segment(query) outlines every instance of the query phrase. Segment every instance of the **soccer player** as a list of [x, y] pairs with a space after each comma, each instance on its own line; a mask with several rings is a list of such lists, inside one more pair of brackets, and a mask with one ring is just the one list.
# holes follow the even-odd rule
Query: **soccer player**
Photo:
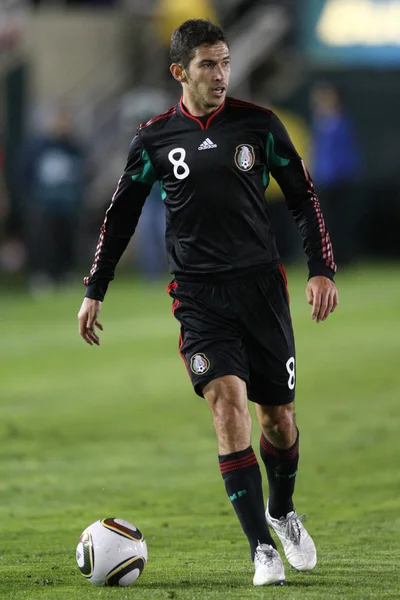
[[[279, 259], [264, 197], [271, 173], [280, 185], [303, 239], [310, 269], [306, 295], [312, 307], [312, 318], [318, 323], [325, 320], [338, 304], [338, 295], [333, 279], [335, 268], [330, 240], [311, 179], [281, 122], [270, 110], [226, 96], [231, 69], [228, 41], [220, 28], [205, 20], [187, 20], [173, 33], [171, 41], [172, 75], [182, 86], [182, 97], [176, 106], [140, 126], [131, 144], [127, 164], [106, 214], [90, 275], [85, 281], [87, 289], [78, 317], [80, 334], [89, 345], [100, 343], [95, 328], [103, 329], [98, 320], [100, 308], [117, 263], [133, 234], [146, 198], [154, 182], [159, 180], [166, 209], [166, 240], [170, 269], [175, 278], [167, 288], [173, 300], [173, 311], [181, 326], [179, 348], [197, 394], [204, 397], [211, 411], [218, 442], [219, 464], [227, 493], [249, 542], [255, 569], [253, 585], [283, 584], [285, 577], [284, 565], [270, 532], [274, 530], [281, 542], [288, 562], [299, 571], [310, 571], [316, 564], [316, 548], [295, 510], [292, 499], [299, 457], [299, 436], [294, 413], [295, 377], [295, 351], [285, 273]], [[269, 481], [269, 497], [265, 511], [260, 468], [251, 444], [251, 419], [248, 408], [248, 399], [254, 402], [261, 431], [260, 450]]]

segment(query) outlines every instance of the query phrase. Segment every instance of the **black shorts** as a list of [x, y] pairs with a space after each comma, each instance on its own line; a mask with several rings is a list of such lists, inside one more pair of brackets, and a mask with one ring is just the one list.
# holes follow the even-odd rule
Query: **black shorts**
[[278, 406], [294, 401], [295, 385], [295, 345], [289, 307], [286, 277], [283, 267], [279, 265], [264, 273], [230, 282], [216, 283], [190, 283], [173, 281], [168, 287], [168, 292], [174, 300], [172, 310], [181, 325], [179, 348], [196, 393], [202, 397], [202, 390], [209, 381], [225, 375], [236, 375], [247, 383], [248, 399], [259, 404]]

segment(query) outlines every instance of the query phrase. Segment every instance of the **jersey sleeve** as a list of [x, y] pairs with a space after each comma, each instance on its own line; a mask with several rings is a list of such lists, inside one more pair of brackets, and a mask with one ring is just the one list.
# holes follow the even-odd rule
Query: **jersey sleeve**
[[309, 277], [320, 275], [333, 279], [336, 269], [329, 233], [325, 226], [324, 220], [313, 182], [301, 158], [294, 147], [284, 126], [275, 114], [271, 113], [270, 131], [267, 138], [266, 151], [268, 169], [279, 185], [284, 195], [288, 206], [292, 213], [303, 240], [303, 247], [308, 257]]
[[102, 301], [106, 293], [109, 283], [113, 279], [116, 266], [134, 233], [145, 201], [157, 177], [149, 156], [141, 141], [139, 133], [137, 133], [130, 146], [126, 167], [119, 181], [110, 205], [106, 212], [105, 218], [101, 229], [94, 260], [89, 276], [84, 278], [84, 282], [87, 287], [85, 297]]

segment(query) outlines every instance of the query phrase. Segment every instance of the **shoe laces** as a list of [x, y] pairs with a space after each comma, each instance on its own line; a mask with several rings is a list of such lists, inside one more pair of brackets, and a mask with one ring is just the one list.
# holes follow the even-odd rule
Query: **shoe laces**
[[265, 565], [270, 564], [273, 562], [274, 554], [274, 550], [272, 546], [265, 544], [260, 544], [256, 549], [255, 557], [258, 562], [258, 563], [263, 564]]
[[294, 510], [291, 514], [289, 513], [286, 518], [282, 516], [279, 520], [282, 528], [285, 532], [285, 537], [289, 539], [293, 544], [298, 545], [300, 544], [301, 530], [300, 526], [302, 521], [306, 519], [306, 514], [299, 515], [298, 516]]

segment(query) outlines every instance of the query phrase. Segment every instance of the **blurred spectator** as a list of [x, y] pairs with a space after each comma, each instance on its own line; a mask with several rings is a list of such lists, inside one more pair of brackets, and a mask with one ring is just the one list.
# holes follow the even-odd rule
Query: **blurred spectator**
[[[168, 271], [165, 244], [165, 237], [166, 219], [164, 202], [161, 196], [160, 185], [156, 181], [144, 205], [132, 243], [134, 267], [149, 281], [157, 280]], [[135, 88], [126, 93], [121, 99], [120, 108], [120, 120], [121, 134], [124, 140], [131, 140], [136, 124], [145, 123], [156, 115], [164, 113], [173, 103], [172, 98], [160, 93], [156, 87], [135, 86]]]
[[145, 203], [137, 228], [135, 236], [135, 263], [141, 273], [150, 281], [157, 281], [168, 271], [165, 243], [165, 209], [158, 182], [156, 182], [153, 187]]
[[0, 142], [0, 271], [8, 272], [12, 273], [18, 271], [23, 266], [25, 258], [25, 253], [23, 245], [20, 239], [10, 234], [11, 209], [10, 199], [6, 183], [5, 172], [5, 152]]
[[5, 222], [7, 214], [8, 204], [7, 194], [4, 179], [4, 153], [3, 149], [0, 144], [0, 242], [3, 235]]
[[115, 6], [118, 0], [31, 0], [33, 6], [38, 7], [43, 6], [52, 7], [52, 6], [83, 7], [87, 8], [90, 7]]
[[318, 83], [311, 89], [311, 105], [313, 113], [312, 128], [312, 149], [311, 172], [321, 204], [322, 210], [326, 220], [327, 227], [330, 232], [336, 261], [340, 265], [348, 263], [357, 253], [359, 244], [357, 226], [358, 200], [359, 194], [356, 190], [356, 184], [359, 179], [361, 167], [361, 158], [355, 139], [353, 124], [350, 117], [345, 111], [338, 92], [330, 83]]
[[232, 26], [238, 21], [249, 11], [254, 8], [259, 6], [260, 3], [259, 0], [238, 0], [237, 2], [233, 3], [233, 5], [229, 11], [227, 10], [223, 20], [223, 24], [226, 29]]
[[65, 5], [75, 7], [101, 7], [114, 6], [117, 4], [117, 0], [65, 0]]
[[155, 15], [157, 21], [159, 37], [160, 41], [169, 48], [170, 41], [172, 33], [181, 23], [188, 19], [198, 18], [208, 19], [215, 23], [217, 19], [213, 3], [209, 0], [158, 0]]
[[75, 253], [79, 216], [84, 197], [85, 159], [82, 145], [73, 137], [69, 113], [63, 108], [59, 108], [54, 116], [50, 130], [46, 133], [35, 137], [27, 141], [22, 151], [18, 184], [24, 205], [25, 239], [30, 291], [34, 294], [43, 292], [71, 277], [76, 259]]

